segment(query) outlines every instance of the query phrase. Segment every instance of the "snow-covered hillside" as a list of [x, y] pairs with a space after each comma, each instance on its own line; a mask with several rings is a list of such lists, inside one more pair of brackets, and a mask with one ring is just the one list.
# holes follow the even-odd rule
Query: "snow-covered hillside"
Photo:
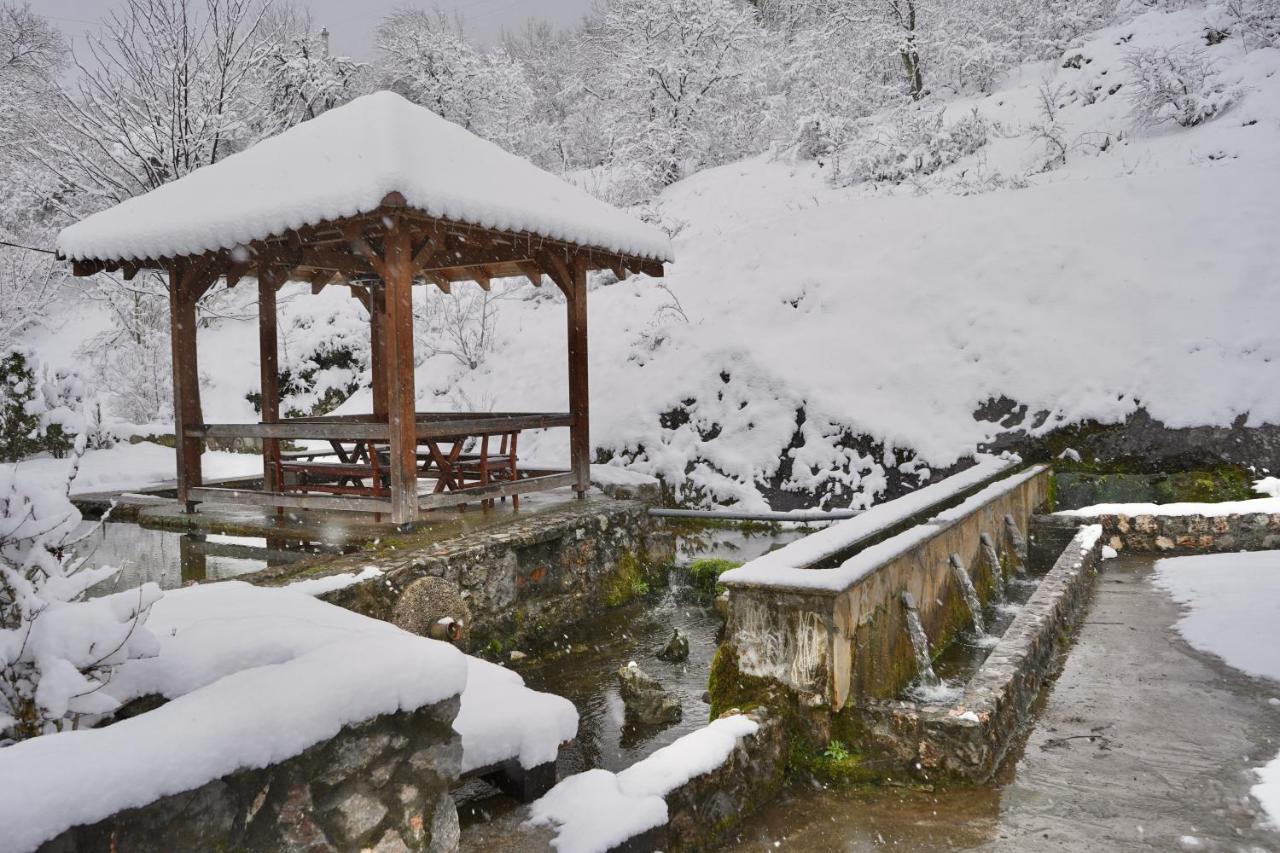
[[[1021, 67], [988, 95], [949, 102], [944, 126], [979, 116], [987, 142], [956, 160], [900, 184], [850, 182], [848, 165], [889, 137], [892, 116], [863, 136], [862, 148], [820, 164], [763, 156], [703, 172], [670, 187], [651, 206], [651, 214], [674, 234], [675, 258], [663, 283], [643, 277], [592, 282], [590, 353], [594, 443], [609, 457], [683, 485], [682, 496], [758, 507], [789, 492], [855, 507], [871, 503], [893, 478], [916, 483], [964, 458], [1001, 428], [974, 415], [985, 402], [1002, 397], [1051, 414], [1039, 430], [1083, 419], [1117, 421], [1141, 407], [1169, 426], [1280, 422], [1280, 274], [1276, 246], [1280, 215], [1280, 50], [1247, 48], [1240, 38], [1206, 39], [1222, 12], [1212, 6], [1145, 14], [1092, 34], [1054, 61]], [[508, 410], [562, 410], [565, 406], [565, 306], [554, 288], [514, 284], [495, 308], [493, 347], [475, 370], [446, 353], [428, 357], [418, 369], [419, 409], [461, 406]], [[206, 416], [210, 421], [253, 418], [245, 394], [257, 390], [254, 322], [223, 320], [200, 335]], [[1135, 96], [1140, 52], [1180, 48], [1210, 71], [1199, 106], [1216, 113], [1195, 126], [1139, 122]], [[309, 325], [287, 331], [285, 346], [305, 349], [328, 328], [358, 329], [362, 308], [332, 287], [318, 297], [299, 294], [282, 310]], [[88, 315], [46, 334], [39, 347], [54, 361], [70, 358], [77, 329], [95, 326]], [[550, 433], [521, 447], [542, 461], [567, 458], [567, 436]], [[439, 311], [442, 296], [421, 294], [425, 310]], [[345, 404], [348, 411], [369, 406], [363, 390]]]

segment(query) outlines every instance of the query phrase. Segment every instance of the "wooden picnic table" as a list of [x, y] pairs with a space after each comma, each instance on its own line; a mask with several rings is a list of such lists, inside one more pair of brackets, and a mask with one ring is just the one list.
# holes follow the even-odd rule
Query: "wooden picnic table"
[[[506, 493], [491, 496], [494, 485], [515, 484], [521, 479], [518, 457], [518, 437], [523, 430], [567, 425], [568, 415], [501, 413], [419, 413], [416, 418], [418, 480], [434, 479], [433, 494], [454, 493], [461, 496], [469, 490], [484, 490], [477, 498], [484, 505], [492, 505], [496, 497], [506, 498]], [[275, 453], [276, 481], [281, 492], [316, 493], [381, 498], [389, 494], [388, 444], [378, 428], [387, 426], [366, 415], [290, 419], [266, 425], [275, 436], [284, 433], [300, 438], [305, 431], [328, 443], [330, 451], [279, 452]], [[513, 506], [518, 508], [520, 491], [511, 491]]]

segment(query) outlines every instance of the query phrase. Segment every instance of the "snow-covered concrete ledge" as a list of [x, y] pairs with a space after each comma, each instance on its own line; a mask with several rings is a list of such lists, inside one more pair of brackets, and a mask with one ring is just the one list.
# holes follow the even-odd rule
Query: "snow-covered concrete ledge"
[[[968, 624], [969, 616], [954, 575], [953, 562], [961, 563], [982, 601], [990, 597], [997, 575], [1024, 561], [1023, 546], [1031, 515], [1048, 500], [1050, 471], [1039, 464], [993, 482], [953, 506], [889, 538], [860, 550], [834, 568], [802, 569], [756, 561], [720, 577], [730, 590], [726, 633], [717, 660], [740, 675], [769, 680], [813, 708], [825, 707], [837, 710], [868, 698], [896, 696], [914, 674], [914, 655], [900, 598], [907, 591], [918, 604], [918, 616], [933, 648], [942, 648]], [[713, 690], [713, 706], [730, 707], [738, 701], [733, 695], [717, 696]], [[717, 685], [736, 683], [736, 676], [717, 679]]]
[[[1052, 521], [1064, 526], [1075, 523], [1096, 523], [1102, 526], [1107, 545], [1117, 551], [1126, 549], [1144, 553], [1249, 551], [1280, 548], [1280, 496], [1269, 496], [1250, 500], [1210, 503], [1166, 503], [1101, 504], [1055, 513]], [[1267, 478], [1257, 483], [1260, 490], [1268, 487], [1276, 478]]]
[[[879, 557], [848, 560], [837, 567], [828, 569], [810, 568], [855, 547], [878, 533], [892, 528], [984, 482], [1015, 469], [1021, 460], [979, 455], [975, 465], [957, 474], [891, 501], [876, 505], [855, 517], [832, 525], [722, 574], [720, 580], [728, 586], [758, 586], [837, 590], [857, 581], [875, 559], [886, 558], [932, 531], [945, 521], [943, 514], [914, 527], [908, 533], [867, 549]], [[1041, 469], [1034, 468], [1021, 475], [1024, 479]], [[1008, 489], [1018, 484], [1008, 480], [1001, 480]], [[977, 494], [964, 503], [970, 505]]]
[[415, 849], [451, 850], [457, 841], [457, 815], [447, 791], [465, 768], [512, 760], [527, 768], [553, 761], [560, 744], [576, 735], [577, 713], [569, 701], [527, 689], [518, 675], [464, 655], [458, 649], [314, 599], [311, 587], [267, 589], [232, 581], [170, 591], [153, 605], [147, 627], [160, 643], [157, 655], [123, 664], [104, 690], [126, 707], [151, 707], [98, 728], [44, 735], [0, 750], [0, 851], [27, 851], [67, 832], [86, 844], [103, 837], [116, 838], [121, 849], [248, 846], [276, 848], [310, 837], [344, 849], [400, 841]]
[[568, 777], [530, 807], [528, 826], [549, 826], [556, 835], [552, 845], [559, 853], [603, 853], [626, 845], [628, 849], [703, 849], [718, 838], [780, 781], [782, 770], [782, 730], [778, 720], [766, 717], [763, 711], [750, 714], [732, 713], [686, 735], [617, 774], [597, 768]]
[[942, 776], [981, 782], [991, 779], [1012, 746], [1045, 682], [1054, 675], [1053, 661], [1085, 614], [1098, 562], [1102, 557], [1102, 526], [1092, 524], [1079, 527], [1031, 596], [954, 702], [941, 704], [899, 699], [866, 701], [858, 710], [865, 738], [858, 748], [883, 769], [906, 776], [931, 780]]

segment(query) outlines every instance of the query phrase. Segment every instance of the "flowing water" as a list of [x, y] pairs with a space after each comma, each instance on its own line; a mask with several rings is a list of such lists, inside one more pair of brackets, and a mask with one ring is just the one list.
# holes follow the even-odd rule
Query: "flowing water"
[[[548, 652], [538, 653], [511, 665], [533, 689], [554, 693], [572, 700], [580, 714], [578, 737], [561, 751], [558, 761], [559, 778], [591, 768], [622, 770], [709, 722], [709, 707], [704, 698], [711, 664], [723, 621], [708, 601], [686, 585], [681, 567], [699, 558], [713, 557], [745, 562], [811, 532], [813, 528], [779, 527], [758, 529], [700, 525], [678, 533], [676, 565], [669, 573], [669, 586], [562, 633]], [[676, 696], [682, 708], [682, 720], [666, 726], [637, 726], [627, 721], [615, 672], [633, 660]], [[480, 824], [511, 811], [517, 803], [481, 781], [474, 780], [453, 791], [464, 827]], [[668, 642], [675, 628], [689, 639], [689, 660], [679, 663], [658, 661], [656, 655]]]
[[977, 639], [981, 639], [987, 636], [982, 604], [970, 577], [958, 555], [954, 554], [949, 558], [953, 576], [960, 588], [964, 599], [971, 615], [973, 633]]
[[1012, 546], [1012, 552], [1015, 563], [1015, 570], [1018, 575], [1026, 574], [1028, 555], [1026, 541], [1020, 529], [1011, 515], [1006, 515], [1005, 520], [1006, 533]]
[[1006, 602], [1006, 586], [1002, 566], [994, 544], [989, 534], [983, 532], [980, 537], [983, 557], [993, 577], [992, 592], [993, 603], [1001, 605]]
[[901, 595], [901, 600], [917, 667], [917, 683], [924, 687], [936, 687], [940, 685], [940, 680], [933, 670], [932, 661], [928, 638], [921, 623], [914, 598], [909, 592], [904, 591]]

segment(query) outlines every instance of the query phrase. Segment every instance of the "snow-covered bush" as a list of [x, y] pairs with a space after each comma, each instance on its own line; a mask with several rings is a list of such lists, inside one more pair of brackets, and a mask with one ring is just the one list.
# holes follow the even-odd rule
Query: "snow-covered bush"
[[891, 112], [886, 123], [875, 125], [854, 139], [846, 149], [845, 170], [849, 181], [881, 181], [897, 183], [915, 176], [928, 175], [978, 150], [987, 143], [991, 129], [990, 123], [974, 110], [953, 123], [946, 124], [943, 109], [931, 110], [909, 106]]
[[85, 599], [86, 590], [118, 573], [114, 567], [91, 567], [75, 550], [88, 534], [77, 534], [83, 519], [67, 497], [85, 443], [81, 438], [75, 446], [67, 482], [53, 483], [23, 477], [22, 466], [0, 466], [0, 744], [72, 728], [115, 710], [118, 703], [103, 691], [115, 668], [130, 659], [154, 655], [158, 643], [143, 625], [150, 607], [162, 594], [155, 583], [95, 599]]
[[1237, 99], [1239, 92], [1221, 80], [1214, 65], [1200, 49], [1177, 47], [1169, 49], [1142, 49], [1131, 51], [1124, 62], [1134, 80], [1130, 96], [1135, 117], [1139, 124], [1156, 125], [1172, 121], [1183, 127], [1190, 127], [1200, 124], [1221, 112]]
[[1269, 46], [1280, 46], [1280, 0], [1227, 0], [1226, 11], [1232, 29], [1240, 32], [1248, 46], [1264, 47]]
[[[365, 382], [370, 361], [369, 342], [369, 319], [365, 310], [358, 302], [340, 295], [335, 288], [320, 298], [290, 299], [288, 312], [291, 318], [284, 330], [280, 359], [279, 383], [282, 414], [291, 417], [324, 415], [340, 405]], [[261, 405], [261, 393], [256, 389], [245, 397], [258, 410]]]
[[50, 298], [58, 286], [66, 277], [65, 265], [49, 256], [20, 249], [0, 246], [0, 341], [11, 341], [33, 326], [38, 325], [50, 308]]
[[30, 351], [15, 346], [0, 356], [0, 461], [14, 462], [36, 453], [46, 452], [60, 458], [72, 449], [74, 437], [86, 432], [85, 384], [75, 372], [62, 370], [54, 371], [42, 367]]

